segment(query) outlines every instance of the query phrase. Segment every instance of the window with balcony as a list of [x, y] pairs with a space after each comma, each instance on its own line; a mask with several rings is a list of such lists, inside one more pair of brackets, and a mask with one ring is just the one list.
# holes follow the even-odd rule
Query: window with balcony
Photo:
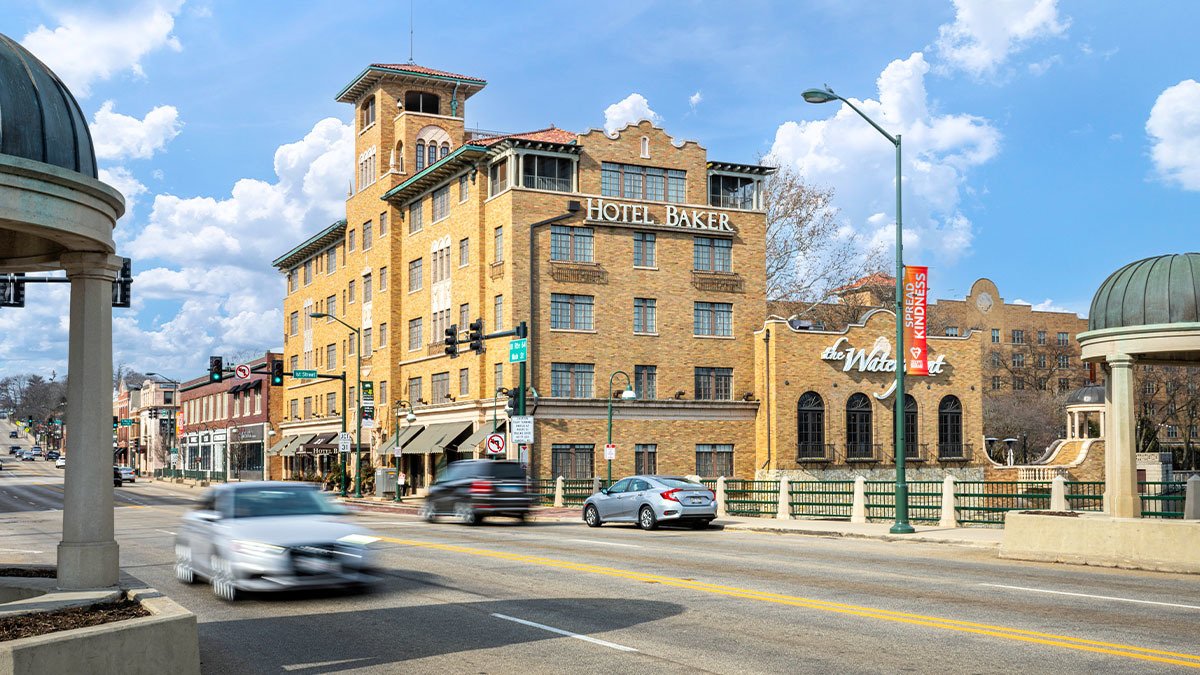
[[874, 457], [874, 447], [872, 441], [872, 411], [870, 401], [863, 393], [855, 393], [847, 399], [846, 410], [846, 458], [851, 459], [869, 459]]
[[564, 192], [570, 192], [572, 187], [573, 161], [566, 158], [527, 154], [522, 158], [522, 181], [524, 187], [534, 189]]
[[938, 419], [938, 453], [940, 459], [960, 459], [964, 457], [962, 410], [962, 405], [957, 397], [951, 395], [943, 398], [939, 404]]
[[709, 175], [709, 206], [748, 210], [755, 208], [755, 199], [757, 191], [757, 180], [748, 177], [721, 175]]
[[731, 272], [731, 259], [732, 241], [727, 239], [703, 237], [694, 237], [694, 270], [702, 271]]
[[825, 416], [825, 405], [822, 397], [817, 392], [809, 391], [802, 395], [797, 402], [797, 421], [798, 459], [822, 459], [826, 457], [824, 420]]

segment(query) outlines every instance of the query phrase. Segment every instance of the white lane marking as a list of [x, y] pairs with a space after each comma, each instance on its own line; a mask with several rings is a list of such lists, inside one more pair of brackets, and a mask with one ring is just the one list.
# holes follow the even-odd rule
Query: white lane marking
[[312, 668], [323, 668], [327, 666], [339, 665], [353, 663], [359, 661], [365, 660], [365, 657], [354, 658], [331, 661], [300, 664], [283, 665], [282, 668], [286, 671], [311, 669]]
[[632, 544], [586, 539], [571, 538], [566, 540], [568, 541], [615, 546], [641, 548], [641, 546]]
[[1125, 602], [1182, 608], [1200, 610], [1200, 606], [1135, 599], [1070, 592], [1015, 586], [986, 583], [982, 583], [978, 585], [984, 586], [1041, 593], [1061, 595]]
[[176, 535], [176, 533], [177, 532], [160, 529], [156, 529], [156, 531], [164, 533], [171, 535]]
[[416, 525], [423, 524], [419, 521], [363, 521], [359, 524], [368, 525]]
[[491, 616], [562, 635], [627, 652], [637, 652], [637, 649], [574, 633], [564, 630], [517, 618], [497, 613], [492, 613]]
[[41, 554], [44, 551], [36, 550], [15, 549], [5, 548], [0, 548], [0, 552], [10, 552]]

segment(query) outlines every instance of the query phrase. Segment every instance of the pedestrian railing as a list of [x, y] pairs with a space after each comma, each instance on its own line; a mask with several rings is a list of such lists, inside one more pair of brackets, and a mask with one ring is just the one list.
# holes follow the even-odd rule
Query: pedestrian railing
[[567, 506], [581, 506], [593, 493], [593, 479], [564, 479], [563, 484], [563, 503]]
[[1146, 481], [1139, 481], [1138, 485], [1143, 517], [1166, 518], [1183, 518], [1186, 485], [1184, 482]]
[[555, 495], [555, 489], [556, 479], [531, 479], [530, 482], [534, 493], [537, 497], [539, 503], [544, 504], [553, 504]]
[[998, 481], [957, 481], [956, 486], [956, 496], [958, 503], [959, 523], [974, 524], [1002, 525], [1006, 513], [1011, 510], [1044, 510], [1049, 508], [1051, 483], [1046, 482]]
[[776, 515], [779, 501], [779, 481], [760, 481], [736, 479], [727, 479], [725, 484], [726, 500], [726, 512], [731, 515]]
[[1104, 481], [1067, 481], [1066, 486], [1066, 497], [1069, 508], [1074, 511], [1103, 511]]
[[[908, 521], [913, 522], [939, 522], [943, 487], [943, 481], [906, 481], [909, 489], [908, 500]], [[866, 513], [868, 520], [881, 521], [893, 521], [895, 517], [895, 481], [866, 481], [865, 492], [866, 504]]]
[[790, 481], [788, 500], [791, 515], [814, 518], [850, 518], [854, 494], [854, 481], [841, 481]]

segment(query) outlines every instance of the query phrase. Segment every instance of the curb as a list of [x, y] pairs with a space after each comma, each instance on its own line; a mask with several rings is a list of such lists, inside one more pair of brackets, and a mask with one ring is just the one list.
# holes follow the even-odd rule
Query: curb
[[1000, 542], [992, 542], [961, 539], [953, 539], [918, 535], [868, 534], [864, 533], [777, 527], [747, 523], [733, 523], [723, 525], [722, 529], [733, 531], [746, 531], [779, 534], [791, 534], [832, 538], [846, 538], [898, 542], [923, 543], [963, 546], [977, 548], [999, 548]]

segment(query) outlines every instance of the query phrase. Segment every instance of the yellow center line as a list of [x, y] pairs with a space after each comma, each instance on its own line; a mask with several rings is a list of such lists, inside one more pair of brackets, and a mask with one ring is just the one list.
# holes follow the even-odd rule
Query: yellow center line
[[413, 546], [457, 552], [588, 572], [697, 590], [717, 594], [758, 600], [918, 625], [927, 626], [1087, 651], [1200, 668], [1200, 655], [1179, 653], [1011, 628], [831, 602], [737, 588], [580, 563], [414, 540], [382, 537], [383, 541]]

